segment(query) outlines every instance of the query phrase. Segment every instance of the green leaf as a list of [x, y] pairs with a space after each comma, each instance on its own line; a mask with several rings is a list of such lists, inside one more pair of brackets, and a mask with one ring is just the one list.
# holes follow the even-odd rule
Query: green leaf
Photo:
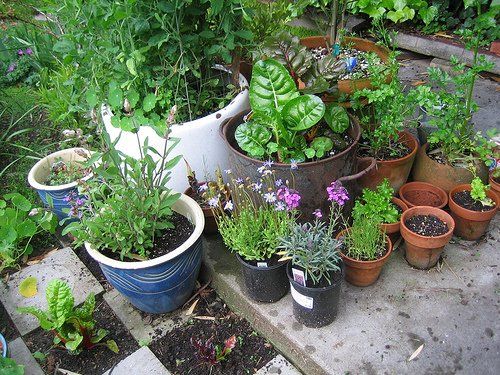
[[53, 322], [49, 320], [49, 318], [45, 312], [37, 308], [33, 307], [18, 307], [16, 312], [23, 313], [27, 313], [35, 316], [38, 320], [42, 329], [46, 330], [50, 330], [54, 328], [55, 328], [54, 323]]
[[126, 65], [128, 70], [133, 76], [137, 76], [137, 74], [135, 62], [134, 58], [130, 58], [126, 60]]
[[316, 155], [316, 151], [312, 148], [306, 148], [304, 151], [305, 154], [307, 158], [312, 159]]
[[129, 101], [130, 105], [132, 109], [136, 106], [139, 100], [139, 93], [134, 89], [130, 89], [132, 90], [129, 90], [126, 96]]
[[76, 316], [81, 319], [86, 320], [92, 320], [93, 315], [95, 307], [95, 295], [91, 292], [87, 297], [82, 306], [76, 309], [75, 310], [75, 316]]
[[272, 59], [258, 61], [253, 67], [249, 94], [251, 107], [256, 112], [271, 108], [281, 111], [282, 107], [290, 100], [300, 95], [294, 81], [286, 69], [277, 61]]
[[49, 282], [46, 291], [46, 297], [48, 304], [48, 308], [49, 312], [55, 321], [56, 327], [61, 327], [64, 323], [66, 319], [71, 313], [74, 306], [74, 300], [71, 289], [67, 283], [59, 279], [54, 279]]
[[91, 342], [95, 344], [100, 342], [109, 332], [107, 330], [100, 328], [102, 329], [98, 329], [97, 333], [91, 338]]
[[266, 143], [270, 140], [272, 135], [270, 131], [264, 126], [254, 121], [240, 124], [237, 128], [235, 132], [235, 138], [240, 148], [251, 156], [260, 158], [260, 157], [264, 156], [266, 150], [265, 147]]
[[22, 195], [18, 193], [11, 193], [5, 195], [4, 198], [11, 201], [14, 206], [18, 209], [25, 212], [31, 211], [30, 210], [32, 206], [30, 202]]
[[34, 277], [26, 277], [20, 284], [18, 288], [21, 295], [26, 298], [30, 298], [36, 295], [38, 291], [37, 288], [37, 279]]
[[0, 375], [22, 375], [25, 373], [24, 366], [22, 365], [18, 365], [13, 359], [0, 356]]
[[316, 124], [322, 119], [325, 112], [325, 105], [319, 97], [312, 95], [302, 95], [291, 100], [284, 106], [281, 114], [287, 128], [292, 130], [299, 131], [305, 130], [310, 128]]
[[112, 352], [116, 353], [119, 353], [119, 349], [115, 341], [113, 340], [108, 340], [106, 341], [106, 345]]
[[36, 233], [37, 229], [36, 225], [35, 224], [32, 220], [28, 219], [27, 219], [20, 223], [18, 224], [16, 229], [17, 229], [18, 238], [27, 238], [31, 237]]
[[421, 18], [425, 25], [427, 25], [431, 23], [438, 15], [438, 8], [435, 6], [431, 6], [427, 8], [423, 7], [418, 12]]
[[35, 351], [37, 352], [33, 353], [33, 357], [39, 361], [45, 362], [47, 355], [39, 351]]
[[82, 342], [83, 341], [83, 337], [81, 334], [75, 333], [72, 336], [72, 340], [66, 342], [65, 346], [67, 350], [68, 350], [73, 352], [78, 350], [78, 348]]
[[88, 105], [93, 108], [97, 105], [98, 101], [98, 97], [96, 92], [94, 88], [93, 87], [89, 87], [91, 88], [88, 88], [85, 94], [85, 98]]
[[342, 107], [334, 105], [327, 105], [325, 113], [324, 118], [326, 122], [332, 130], [336, 133], [340, 134], [346, 131], [350, 127], [350, 122], [348, 114], [346, 109]]
[[318, 158], [322, 158], [329, 151], [333, 148], [333, 143], [331, 139], [327, 137], [316, 137], [311, 143], [311, 148], [312, 148], [316, 151], [316, 155]]
[[121, 108], [123, 104], [123, 93], [122, 91], [115, 82], [111, 82], [109, 86], [110, 86], [108, 96], [108, 104], [114, 108], [117, 109]]
[[475, 5], [477, 0], [464, 0], [464, 8], [467, 8]]
[[149, 112], [150, 111], [154, 108], [156, 104], [157, 98], [154, 93], [150, 93], [144, 98], [143, 103], [143, 109], [145, 112]]
[[70, 52], [75, 48], [75, 44], [71, 41], [66, 39], [59, 39], [53, 46], [53, 51], [58, 52], [56, 53], [66, 54]]

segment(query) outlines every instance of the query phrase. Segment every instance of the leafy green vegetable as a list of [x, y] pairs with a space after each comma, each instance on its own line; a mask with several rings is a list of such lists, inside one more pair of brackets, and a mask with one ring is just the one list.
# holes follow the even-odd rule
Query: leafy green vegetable
[[355, 220], [365, 216], [371, 218], [380, 223], [390, 224], [398, 222], [400, 218], [400, 214], [392, 201], [391, 202], [395, 190], [392, 188], [388, 179], [384, 179], [384, 181], [379, 185], [375, 191], [368, 189], [363, 189], [362, 197], [358, 198], [353, 209], [353, 216]]
[[47, 331], [55, 332], [54, 345], [65, 348], [73, 354], [78, 354], [83, 350], [89, 350], [99, 345], [104, 345], [114, 352], [118, 354], [118, 349], [114, 340], [109, 340], [103, 344], [101, 340], [109, 333], [105, 330], [101, 329], [96, 330], [94, 317], [95, 297], [93, 293], [89, 294], [81, 307], [75, 307], [73, 294], [68, 284], [62, 280], [54, 279], [49, 282], [46, 291], [46, 297], [48, 305], [48, 311], [43, 311], [34, 307], [19, 307], [17, 312], [31, 314], [35, 316], [39, 321], [41, 328]]
[[344, 132], [348, 129], [350, 124], [349, 117], [347, 113], [347, 110], [343, 107], [333, 105], [329, 104], [326, 108], [324, 119], [332, 130], [333, 131], [340, 134]]
[[487, 189], [488, 191], [490, 187], [489, 185], [485, 185], [479, 177], [476, 177], [472, 180], [471, 185], [471, 190], [470, 194], [473, 199], [479, 202], [484, 206], [492, 206], [496, 203], [486, 195]]

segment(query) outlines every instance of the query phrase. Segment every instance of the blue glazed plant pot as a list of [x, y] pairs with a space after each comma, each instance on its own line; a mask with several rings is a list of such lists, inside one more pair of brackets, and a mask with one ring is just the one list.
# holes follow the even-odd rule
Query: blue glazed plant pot
[[172, 311], [183, 305], [193, 293], [200, 268], [202, 259], [202, 240], [201, 236], [205, 223], [204, 215], [199, 205], [191, 198], [183, 194], [173, 206], [173, 210], [188, 218], [194, 226], [194, 230], [190, 237], [178, 248], [160, 257], [144, 261], [121, 262], [105, 256], [98, 251], [94, 250], [90, 244], [85, 244], [87, 251], [99, 264], [107, 280], [138, 309], [145, 312], [158, 314]]
[[3, 335], [1, 333], [0, 335], [1, 351], [2, 357], [6, 358], [7, 357], [7, 353], [8, 347], [7, 343]]
[[[68, 196], [82, 197], [78, 195], [78, 181], [74, 181], [68, 184], [51, 186], [44, 184], [50, 173], [52, 164], [58, 160], [66, 162], [84, 162], [91, 154], [89, 151], [82, 148], [70, 148], [53, 153], [39, 160], [31, 169], [28, 175], [28, 182], [38, 193], [43, 203], [48, 207], [50, 206], [49, 202], [52, 201], [51, 209], [57, 216], [59, 220], [69, 217], [68, 213], [71, 207], [70, 203], [65, 200]], [[80, 181], [85, 181], [91, 178], [93, 174], [89, 174]]]

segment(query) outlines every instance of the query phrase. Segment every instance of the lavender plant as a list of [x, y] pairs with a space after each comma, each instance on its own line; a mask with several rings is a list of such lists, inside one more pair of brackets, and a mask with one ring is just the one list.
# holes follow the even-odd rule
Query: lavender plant
[[287, 182], [276, 178], [274, 173], [270, 168], [273, 162], [266, 162], [259, 170], [261, 177], [256, 181], [234, 177], [230, 170], [226, 171], [230, 181], [229, 188], [232, 199], [222, 204], [219, 196], [215, 196], [209, 199], [208, 204], [213, 208], [220, 233], [224, 242], [230, 250], [236, 252], [246, 261], [257, 261], [270, 259], [276, 252], [279, 244], [279, 238], [288, 235], [297, 215], [297, 211], [301, 198], [300, 194], [289, 186]]
[[316, 286], [324, 279], [330, 286], [332, 282], [331, 274], [339, 271], [340, 267], [341, 259], [339, 255], [339, 250], [342, 242], [334, 238], [334, 234], [342, 217], [342, 207], [350, 199], [347, 191], [340, 182], [334, 181], [327, 189], [328, 199], [331, 203], [328, 223], [322, 221], [323, 215], [320, 210], [316, 210], [312, 213], [315, 218], [314, 222], [302, 224], [294, 223], [288, 235], [280, 238], [280, 242], [279, 249], [283, 249], [277, 254], [281, 255], [280, 261], [291, 260], [292, 265], [300, 267], [304, 269], [306, 278], [311, 280]]

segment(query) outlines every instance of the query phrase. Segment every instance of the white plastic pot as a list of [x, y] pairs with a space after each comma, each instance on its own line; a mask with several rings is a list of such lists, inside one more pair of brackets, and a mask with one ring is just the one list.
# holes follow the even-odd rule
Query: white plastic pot
[[[202, 118], [180, 124], [176, 124], [171, 127], [171, 137], [179, 138], [180, 142], [170, 154], [169, 159], [181, 154], [196, 173], [198, 178], [206, 179], [205, 176], [212, 177], [216, 168], [227, 169], [229, 165], [228, 151], [223, 140], [218, 133], [220, 124], [225, 120], [244, 110], [249, 109], [248, 86], [247, 80], [240, 74], [239, 81], [240, 85], [243, 89], [226, 107]], [[107, 106], [102, 107], [102, 116], [105, 128], [113, 142], [120, 135], [116, 148], [129, 156], [139, 158], [140, 152], [136, 134], [124, 131], [113, 126], [111, 122], [112, 113]], [[171, 179], [168, 186], [175, 191], [184, 191], [188, 186], [185, 162], [180, 161], [171, 172]], [[155, 131], [149, 126], [142, 126], [138, 132], [139, 140], [143, 143], [147, 136], [149, 145], [162, 152], [165, 140], [157, 135]], [[217, 69], [228, 71], [227, 69], [217, 65]]]

